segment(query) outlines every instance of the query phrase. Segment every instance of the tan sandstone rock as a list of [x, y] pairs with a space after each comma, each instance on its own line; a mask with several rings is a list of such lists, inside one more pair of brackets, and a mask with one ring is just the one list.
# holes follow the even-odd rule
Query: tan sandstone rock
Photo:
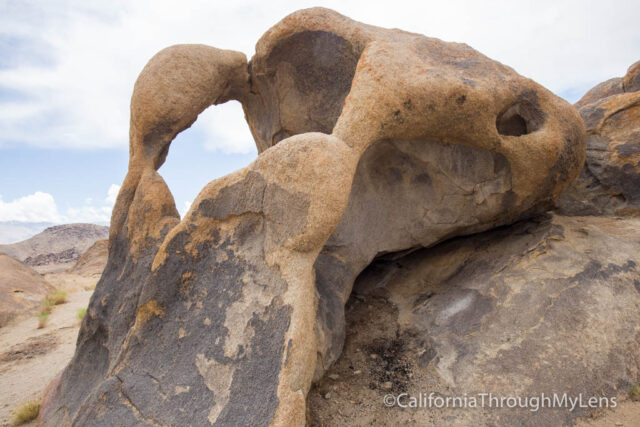
[[[631, 66], [624, 77], [607, 81], [595, 87], [576, 103], [587, 129], [587, 155], [585, 165], [580, 175], [563, 194], [558, 203], [561, 212], [566, 214], [587, 215], [601, 214], [632, 215], [640, 215], [640, 61]], [[616, 81], [615, 89], [609, 89], [611, 81]]]
[[[140, 424], [215, 425], [304, 425], [308, 388], [340, 354], [344, 333], [344, 306], [355, 278], [377, 254], [431, 245], [453, 236], [481, 231], [545, 211], [577, 174], [584, 159], [584, 127], [574, 108], [542, 87], [463, 44], [447, 43], [417, 34], [363, 25], [327, 9], [315, 8], [293, 13], [267, 31], [256, 46], [256, 54], [248, 65], [243, 54], [195, 44], [169, 47], [151, 59], [137, 80], [131, 102], [130, 167], [115, 205], [110, 231], [109, 260], [83, 322], [75, 356], [58, 381], [50, 385], [40, 418], [44, 425], [136, 425]], [[192, 124], [202, 109], [232, 99], [240, 100], [261, 155], [251, 165], [205, 186], [184, 218], [179, 218], [173, 198], [158, 171], [176, 134]]]
[[0, 253], [0, 327], [4, 326], [5, 324], [18, 315], [26, 312], [38, 306], [44, 297], [55, 290], [38, 272], [7, 255]]
[[76, 263], [68, 272], [86, 277], [100, 276], [104, 270], [108, 257], [108, 240], [104, 239], [97, 241], [88, 249], [82, 254]]

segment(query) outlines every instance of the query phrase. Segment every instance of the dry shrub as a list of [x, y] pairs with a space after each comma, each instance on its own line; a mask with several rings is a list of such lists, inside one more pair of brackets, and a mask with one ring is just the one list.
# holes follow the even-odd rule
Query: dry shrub
[[41, 310], [38, 315], [38, 329], [44, 328], [46, 325], [50, 315], [50, 311], [45, 310]]
[[40, 403], [35, 401], [31, 401], [21, 405], [21, 406], [15, 409], [11, 420], [12, 424], [16, 426], [26, 423], [35, 419], [38, 415], [39, 411]]
[[67, 300], [67, 293], [63, 290], [59, 290], [49, 295], [44, 299], [52, 306], [55, 305], [59, 305], [65, 303]]

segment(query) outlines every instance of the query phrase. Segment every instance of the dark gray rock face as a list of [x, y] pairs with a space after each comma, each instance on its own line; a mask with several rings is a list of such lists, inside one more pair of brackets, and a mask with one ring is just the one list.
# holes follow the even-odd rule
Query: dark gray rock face
[[[465, 146], [419, 140], [384, 140], [370, 147], [361, 158], [354, 180], [348, 205], [337, 230], [326, 243], [315, 264], [317, 289], [320, 296], [317, 325], [321, 339], [328, 337], [321, 367], [331, 365], [341, 352], [344, 335], [344, 306], [350, 294], [355, 277], [376, 257], [386, 253], [422, 247], [428, 247], [453, 235], [469, 234], [511, 222], [515, 218], [498, 214], [509, 211], [513, 198], [510, 165], [501, 154]], [[544, 211], [550, 206], [541, 202], [537, 209]]]
[[[640, 218], [619, 219], [610, 217], [565, 217], [556, 215], [543, 217], [468, 237], [461, 237], [404, 256], [382, 257], [373, 262], [355, 281], [352, 297], [346, 306], [347, 334], [343, 353], [309, 395], [310, 418], [337, 425], [513, 425], [534, 426], [571, 425], [577, 418], [599, 412], [596, 408], [507, 408], [391, 408], [383, 406], [384, 395], [405, 393], [415, 397], [433, 392], [440, 397], [479, 397], [480, 392], [500, 396], [582, 395], [584, 405], [590, 397], [620, 402], [640, 378]], [[325, 398], [328, 389], [333, 397]]]

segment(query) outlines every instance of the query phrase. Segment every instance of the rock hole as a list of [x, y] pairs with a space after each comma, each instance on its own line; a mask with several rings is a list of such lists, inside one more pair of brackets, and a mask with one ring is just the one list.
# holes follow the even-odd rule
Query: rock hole
[[514, 136], [520, 136], [528, 133], [527, 128], [526, 121], [517, 113], [507, 117], [503, 117], [499, 118], [497, 122], [497, 126], [499, 133], [503, 135]]
[[497, 116], [496, 123], [496, 127], [500, 135], [513, 136], [520, 136], [532, 133], [539, 129], [544, 121], [544, 114], [532, 103], [527, 101], [523, 101], [512, 105]]
[[170, 146], [170, 154], [159, 170], [172, 194], [181, 217], [187, 213], [190, 206], [199, 193], [209, 182], [246, 166], [257, 157], [257, 150], [253, 138], [245, 120], [241, 104], [235, 100], [223, 104], [209, 107], [201, 113], [195, 123], [189, 128], [178, 134]]

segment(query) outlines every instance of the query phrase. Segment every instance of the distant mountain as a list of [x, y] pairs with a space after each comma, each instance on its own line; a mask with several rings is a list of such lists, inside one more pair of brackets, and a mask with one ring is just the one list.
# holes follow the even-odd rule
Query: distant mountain
[[24, 241], [7, 245], [0, 245], [0, 253], [4, 253], [18, 260], [42, 273], [46, 272], [63, 271], [73, 266], [83, 253], [97, 241], [108, 237], [108, 227], [91, 224], [68, 224], [49, 227], [40, 233]]
[[54, 225], [53, 223], [44, 222], [36, 223], [32, 223], [13, 221], [6, 221], [4, 222], [0, 222], [0, 245], [5, 244], [9, 244], [25, 240], [33, 236]]

